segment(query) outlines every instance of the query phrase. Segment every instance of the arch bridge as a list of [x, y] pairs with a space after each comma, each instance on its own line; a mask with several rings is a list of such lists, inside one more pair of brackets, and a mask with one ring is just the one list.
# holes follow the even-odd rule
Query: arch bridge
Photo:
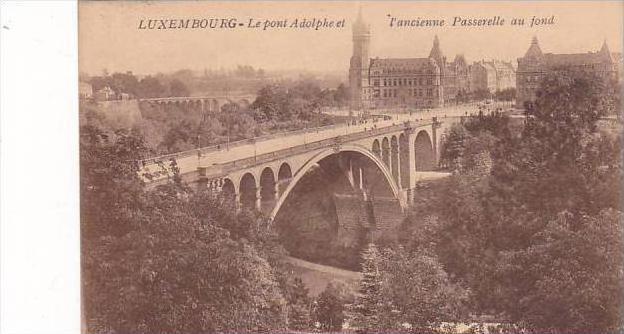
[[152, 176], [151, 183], [155, 185], [168, 179], [172, 174], [165, 166], [174, 159], [184, 180], [201, 188], [230, 197], [240, 209], [259, 210], [272, 219], [278, 218], [282, 209], [293, 198], [307, 196], [309, 184], [304, 186], [306, 176], [315, 173], [321, 175], [323, 180], [322, 193], [333, 200], [339, 227], [339, 233], [350, 234], [353, 239], [355, 231], [363, 224], [379, 236], [392, 231], [402, 222], [404, 210], [413, 197], [417, 181], [435, 174], [439, 158], [439, 147], [444, 128], [452, 123], [451, 118], [441, 122], [434, 118], [427, 120], [400, 119], [396, 115], [393, 119], [365, 124], [332, 126], [264, 137], [233, 143], [227, 146], [214, 146], [151, 159], [143, 161], [143, 174]]
[[243, 95], [221, 96], [203, 96], [181, 97], [151, 98], [140, 99], [139, 102], [144, 102], [152, 105], [156, 105], [162, 107], [167, 111], [173, 108], [192, 111], [214, 113], [220, 112], [222, 106], [228, 103], [235, 103], [241, 106], [247, 106], [255, 100], [256, 96], [252, 94], [247, 94]]

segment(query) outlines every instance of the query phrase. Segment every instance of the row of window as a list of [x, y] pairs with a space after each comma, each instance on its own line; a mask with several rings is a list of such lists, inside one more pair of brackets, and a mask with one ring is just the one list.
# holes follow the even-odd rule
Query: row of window
[[426, 78], [395, 78], [391, 79], [389, 78], [379, 79], [375, 78], [373, 81], [373, 86], [379, 87], [382, 82], [384, 86], [417, 86], [432, 85], [434, 81], [432, 77], [428, 77]]
[[542, 76], [540, 75], [526, 75], [525, 78], [526, 83], [537, 82], [541, 81]]
[[[373, 90], [373, 91], [373, 97], [379, 98], [377, 97], [390, 98], [397, 97], [398, 89], [382, 89], [381, 91], [378, 89]], [[408, 89], [408, 95], [411, 97], [422, 97], [426, 96], [430, 97], [434, 95], [433, 93], [433, 89], [430, 88], [426, 89]]]
[[384, 74], [405, 73], [419, 73], [430, 74], [434, 74], [434, 70], [432, 69], [422, 70], [403, 68], [397, 68], [387, 69], [388, 68], [380, 70], [375, 70], [373, 73], [377, 75], [380, 74]]
[[437, 101], [433, 100], [424, 100], [426, 99], [413, 101], [411, 102], [401, 101], [397, 99], [379, 99], [371, 103], [370, 106], [378, 107], [392, 107], [401, 106], [405, 107], [410, 106], [418, 108], [429, 108], [434, 107], [440, 105]]

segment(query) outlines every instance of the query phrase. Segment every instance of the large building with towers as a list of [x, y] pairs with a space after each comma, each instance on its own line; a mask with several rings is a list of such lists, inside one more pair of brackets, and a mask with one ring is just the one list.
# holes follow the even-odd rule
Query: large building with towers
[[351, 91], [351, 105], [353, 109], [372, 108], [399, 107], [432, 108], [442, 106], [455, 100], [457, 93], [462, 90], [469, 91], [469, 67], [463, 56], [458, 55], [452, 62], [448, 62], [441, 49], [439, 39], [435, 37], [428, 57], [416, 58], [372, 58], [368, 55], [371, 36], [370, 26], [363, 21], [361, 9], [353, 26], [353, 53], [350, 61], [349, 78], [349, 83]]
[[539, 45], [538, 39], [534, 37], [529, 48], [523, 57], [518, 59], [518, 66], [516, 76], [517, 96], [515, 104], [522, 107], [526, 102], [534, 101], [536, 92], [543, 77], [550, 72], [562, 69], [581, 71], [590, 71], [595, 73], [600, 77], [604, 79], [617, 79], [618, 63], [613, 57], [605, 41], [599, 51], [593, 52], [570, 54], [563, 54], [543, 53]]

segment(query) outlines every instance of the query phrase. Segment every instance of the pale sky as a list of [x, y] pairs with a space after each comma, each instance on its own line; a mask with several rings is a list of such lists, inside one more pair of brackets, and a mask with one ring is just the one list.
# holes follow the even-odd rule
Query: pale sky
[[[428, 57], [434, 35], [438, 35], [443, 53], [450, 62], [458, 53], [463, 53], [469, 63], [483, 59], [500, 59], [514, 62], [526, 52], [533, 36], [537, 36], [543, 52], [566, 53], [597, 51], [605, 38], [612, 52], [622, 52], [622, 21], [623, 3], [618, 1], [559, 1], [549, 2], [527, 1], [479, 1], [433, 2], [420, 1], [376, 2], [361, 1], [317, 2], [205, 2], [199, 1], [143, 2], [89, 2], [81, 1], [79, 5], [79, 56], [81, 73], [100, 74], [105, 67], [109, 72], [130, 71], [140, 74], [167, 72], [188, 68], [194, 70], [232, 68], [238, 65], [249, 65], [270, 70], [293, 69], [328, 72], [347, 72], [352, 49], [351, 26], [357, 15], [358, 7], [362, 6], [364, 18], [371, 27], [370, 57]], [[141, 19], [191, 19], [195, 18], [234, 18], [245, 26], [232, 29], [190, 29], [138, 30]], [[345, 28], [313, 30], [288, 28], [263, 31], [246, 27], [249, 20], [278, 20], [311, 19], [315, 17], [346, 21]], [[506, 20], [503, 27], [450, 27], [454, 16], [466, 18], [490, 18], [497, 15]], [[445, 27], [390, 27], [388, 15], [403, 19], [446, 19]], [[555, 16], [553, 24], [529, 28], [532, 16], [549, 18]], [[525, 18], [525, 26], [511, 26], [509, 20], [514, 17]]]

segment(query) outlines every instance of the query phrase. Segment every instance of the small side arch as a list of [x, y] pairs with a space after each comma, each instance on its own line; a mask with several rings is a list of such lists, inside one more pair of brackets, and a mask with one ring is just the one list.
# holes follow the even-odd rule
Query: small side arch
[[242, 208], [253, 209], [256, 207], [257, 196], [256, 194], [258, 187], [256, 180], [253, 174], [248, 172], [241, 177], [239, 189], [240, 193], [240, 200]]
[[381, 158], [381, 149], [380, 144], [378, 139], [375, 139], [373, 142], [372, 147], [372, 151], [377, 157]]
[[425, 130], [421, 130], [417, 135], [414, 142], [415, 166], [415, 171], [429, 171], [435, 169], [436, 161], [435, 154], [433, 150], [433, 145], [429, 135]]

